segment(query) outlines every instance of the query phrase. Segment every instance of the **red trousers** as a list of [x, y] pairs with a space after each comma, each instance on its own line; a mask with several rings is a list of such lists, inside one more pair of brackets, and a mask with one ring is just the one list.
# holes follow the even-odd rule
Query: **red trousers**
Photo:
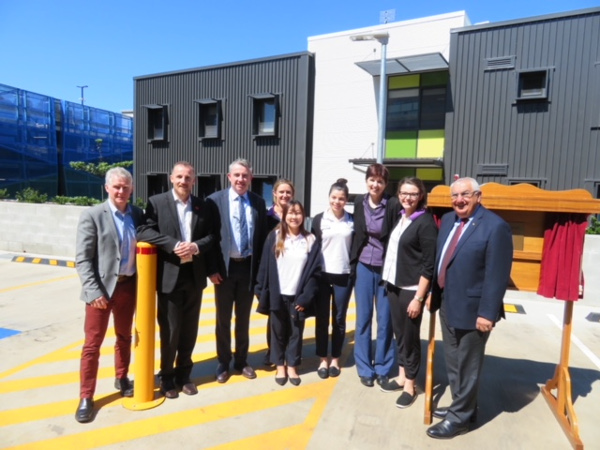
[[132, 325], [136, 302], [136, 277], [132, 277], [128, 280], [117, 284], [106, 309], [99, 309], [86, 304], [85, 325], [84, 323], [85, 340], [82, 350], [80, 368], [80, 398], [92, 398], [95, 392], [101, 346], [105, 337], [111, 312], [112, 312], [116, 337], [115, 350], [115, 378], [123, 378], [127, 376], [131, 355]]

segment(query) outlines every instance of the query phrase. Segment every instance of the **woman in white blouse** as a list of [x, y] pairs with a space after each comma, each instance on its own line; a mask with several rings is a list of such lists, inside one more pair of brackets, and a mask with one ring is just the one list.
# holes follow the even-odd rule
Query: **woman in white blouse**
[[258, 313], [269, 314], [271, 325], [271, 361], [277, 367], [275, 381], [282, 386], [289, 380], [296, 387], [301, 381], [298, 372], [302, 354], [302, 339], [306, 316], [314, 315], [314, 299], [318, 291], [317, 281], [321, 268], [320, 248], [314, 235], [304, 229], [305, 212], [302, 204], [296, 200], [291, 200], [284, 210], [281, 223], [269, 234], [264, 246], [255, 291], [259, 300]]
[[[312, 231], [321, 245], [321, 250], [323, 258], [323, 268], [319, 283], [319, 294], [316, 301], [315, 322], [316, 353], [320, 358], [320, 365], [317, 372], [320, 378], [337, 377], [340, 373], [340, 365], [339, 360], [344, 342], [346, 329], [346, 317], [353, 286], [353, 280], [351, 276], [350, 253], [352, 242], [354, 221], [353, 216], [344, 209], [348, 199], [347, 179], [338, 179], [331, 187], [329, 193], [329, 207], [326, 211], [315, 216], [312, 222]], [[332, 310], [331, 319], [332, 332], [331, 343], [331, 361], [328, 360], [328, 336], [330, 312]]]

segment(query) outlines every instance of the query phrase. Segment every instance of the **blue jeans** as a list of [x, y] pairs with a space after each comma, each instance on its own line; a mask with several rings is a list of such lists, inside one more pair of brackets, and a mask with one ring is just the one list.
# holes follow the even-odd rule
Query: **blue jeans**
[[[358, 375], [364, 377], [388, 376], [395, 365], [395, 350], [392, 336], [393, 332], [389, 302], [384, 288], [381, 284], [381, 267], [369, 266], [359, 262], [357, 266], [355, 289], [356, 313], [356, 324], [354, 354]], [[372, 348], [372, 323], [374, 308], [376, 308], [376, 314], [377, 328], [374, 358]]]

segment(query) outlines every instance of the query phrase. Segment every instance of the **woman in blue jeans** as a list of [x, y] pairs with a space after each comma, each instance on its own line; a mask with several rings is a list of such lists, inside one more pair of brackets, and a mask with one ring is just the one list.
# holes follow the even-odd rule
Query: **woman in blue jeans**
[[[389, 177], [388, 169], [381, 164], [372, 164], [367, 169], [366, 176], [367, 194], [357, 196], [355, 200], [354, 221], [354, 236], [351, 254], [351, 261], [356, 267], [355, 295], [356, 307], [356, 324], [354, 353], [357, 370], [361, 383], [368, 387], [374, 386], [375, 379], [379, 385], [387, 383], [390, 372], [395, 364], [395, 353], [389, 304], [382, 282], [382, 269], [384, 258], [383, 226], [386, 213], [387, 200], [385, 192]], [[373, 352], [371, 341], [373, 315], [376, 310], [376, 319], [377, 325], [375, 351]]]

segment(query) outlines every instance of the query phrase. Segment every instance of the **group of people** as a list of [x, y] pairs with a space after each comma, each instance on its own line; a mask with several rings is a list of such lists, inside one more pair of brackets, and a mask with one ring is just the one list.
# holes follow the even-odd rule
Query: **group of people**
[[[250, 380], [257, 374], [248, 361], [250, 315], [254, 296], [258, 299], [257, 311], [268, 316], [266, 364], [276, 366], [275, 383], [299, 385], [305, 318], [315, 316], [316, 353], [320, 360], [317, 373], [320, 378], [337, 377], [341, 372], [340, 358], [346, 334], [346, 314], [353, 289], [356, 303], [354, 357], [360, 382], [370, 388], [377, 383], [383, 392], [402, 391], [395, 406], [409, 408], [417, 398], [416, 380], [421, 364], [420, 330], [424, 307], [440, 312], [446, 366], [452, 401], [449, 407], [435, 407], [434, 416], [443, 420], [426, 431], [433, 438], [450, 438], [468, 431], [469, 422], [476, 418], [478, 386], [487, 339], [496, 322], [503, 316], [503, 297], [509, 280], [512, 258], [512, 233], [507, 223], [481, 205], [481, 192], [476, 179], [460, 178], [451, 185], [452, 210], [438, 222], [427, 209], [425, 184], [416, 176], [401, 179], [395, 197], [385, 195], [390, 173], [384, 165], [372, 164], [366, 171], [367, 194], [355, 197], [353, 215], [344, 209], [350, 197], [346, 179], [339, 179], [329, 188], [329, 208], [308, 221], [302, 203], [295, 199], [294, 184], [289, 180], [278, 180], [273, 187], [273, 206], [267, 211], [263, 198], [251, 192], [252, 168], [247, 160], [237, 159], [228, 168], [229, 187], [202, 200], [192, 195], [195, 171], [188, 162], [175, 163], [170, 178], [173, 190], [151, 197], [145, 213], [128, 203], [133, 187], [130, 173], [123, 169], [111, 169], [106, 175], [107, 201], [82, 213], [77, 235], [77, 269], [82, 282], [82, 300], [86, 301], [85, 338], [81, 361], [80, 402], [75, 415], [78, 422], [92, 421], [99, 352], [112, 310], [117, 340], [115, 347], [115, 387], [124, 396], [133, 396], [133, 384], [128, 377], [132, 319], [135, 306], [135, 248], [137, 240], [157, 245], [159, 258], [157, 284], [160, 341], [160, 391], [169, 399], [198, 393], [191, 376], [203, 289], [207, 278], [215, 285], [217, 367], [214, 375], [220, 384], [228, 381], [232, 369]], [[235, 345], [232, 351], [231, 320], [235, 312]], [[373, 346], [373, 315], [376, 319], [375, 342]]]

